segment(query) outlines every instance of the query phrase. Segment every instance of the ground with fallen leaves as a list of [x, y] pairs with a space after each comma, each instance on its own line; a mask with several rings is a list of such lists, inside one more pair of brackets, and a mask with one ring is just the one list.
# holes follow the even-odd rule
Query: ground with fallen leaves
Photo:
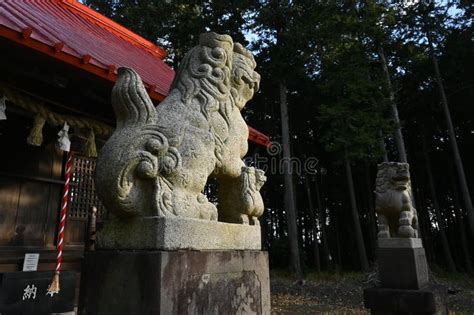
[[[308, 273], [305, 278], [305, 283], [301, 284], [296, 283], [287, 273], [275, 271], [271, 273], [271, 290], [272, 314], [370, 314], [363, 308], [363, 288], [374, 286], [368, 279], [372, 278], [360, 273]], [[439, 275], [433, 277], [433, 281], [448, 286], [448, 303], [451, 314], [474, 314], [474, 278], [463, 274]]]

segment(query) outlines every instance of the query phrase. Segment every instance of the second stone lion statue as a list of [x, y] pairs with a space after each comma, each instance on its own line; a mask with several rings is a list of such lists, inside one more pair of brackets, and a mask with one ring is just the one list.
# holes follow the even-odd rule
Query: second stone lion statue
[[[259, 190], [266, 180], [263, 171], [245, 165], [242, 160], [247, 151], [248, 128], [240, 112], [248, 100], [250, 100], [259, 87], [260, 76], [254, 71], [256, 64], [251, 53], [226, 35], [207, 33], [201, 35], [199, 45], [190, 50], [180, 65], [167, 98], [155, 108], [136, 72], [127, 68], [120, 68], [118, 78], [112, 92], [112, 104], [117, 120], [116, 130], [101, 150], [96, 166], [96, 181], [97, 193], [108, 210], [118, 217], [141, 216], [175, 216], [211, 220], [217, 220], [226, 222], [258, 224], [257, 218], [263, 213], [263, 203]], [[218, 184], [218, 209], [202, 193], [209, 176], [216, 177]]]
[[378, 223], [379, 229], [378, 238], [401, 237], [415, 238], [418, 237], [418, 219], [416, 210], [413, 206], [411, 185], [409, 167], [408, 163], [386, 162], [378, 165], [378, 170], [376, 182], [376, 211], [378, 215]]

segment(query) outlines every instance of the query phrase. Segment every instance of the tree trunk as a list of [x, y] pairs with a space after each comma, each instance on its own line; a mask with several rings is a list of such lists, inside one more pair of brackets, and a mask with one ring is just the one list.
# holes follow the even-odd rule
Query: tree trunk
[[292, 174], [292, 166], [289, 162], [291, 154], [289, 131], [289, 124], [287, 102], [287, 90], [284, 83], [280, 81], [279, 86], [281, 119], [282, 136], [283, 158], [289, 163], [283, 163], [284, 168], [285, 196], [285, 210], [287, 219], [289, 246], [290, 246], [291, 262], [291, 268], [298, 280], [302, 280], [303, 277], [300, 259], [297, 224], [296, 217], [296, 212], [294, 188]]
[[339, 224], [339, 214], [336, 207], [335, 207], [332, 212], [333, 213], [334, 225], [335, 238], [336, 246], [336, 271], [339, 271], [342, 267], [342, 261], [341, 246], [339, 234], [339, 229], [340, 231]]
[[466, 236], [465, 229], [466, 228], [459, 200], [460, 200], [458, 191], [456, 183], [454, 176], [450, 176], [451, 178], [451, 183], [453, 191], [454, 207], [455, 214], [457, 221], [459, 235], [461, 242], [461, 248], [464, 260], [464, 265], [468, 273], [473, 274], [474, 272], [473, 267], [471, 262], [470, 253]]
[[472, 235], [474, 238], [474, 211], [470, 194], [466, 179], [463, 165], [457, 143], [456, 136], [450, 113], [441, 75], [439, 68], [438, 61], [434, 52], [430, 34], [428, 33], [428, 38], [431, 57], [434, 67], [435, 75], [441, 99], [442, 107], [448, 128], [449, 140], [454, 157], [454, 162], [458, 176], [459, 184], [468, 216], [468, 224]]
[[325, 210], [322, 205], [322, 199], [318, 182], [318, 178], [316, 175], [315, 182], [315, 191], [319, 217], [320, 221], [321, 238], [323, 247], [323, 258], [326, 266], [329, 270], [330, 265], [329, 258], [330, 253], [329, 250], [327, 240], [326, 223], [326, 219]]
[[389, 161], [386, 148], [385, 140], [383, 135], [381, 131], [379, 131], [380, 139], [380, 147], [383, 153], [382, 159], [383, 157], [383, 162], [387, 162]]
[[312, 196], [310, 187], [309, 182], [309, 176], [307, 173], [305, 176], [305, 185], [307, 194], [309, 210], [311, 224], [313, 237], [313, 246], [314, 262], [315, 270], [318, 272], [322, 271], [321, 270], [320, 259], [318, 239], [317, 240], [318, 229], [315, 214], [315, 210], [313, 206]]
[[369, 229], [369, 233], [371, 248], [371, 253], [372, 257], [375, 257], [375, 251], [377, 246], [376, 241], [377, 243], [377, 233], [376, 220], [374, 202], [373, 196], [374, 194], [371, 183], [370, 170], [370, 165], [366, 161], [365, 170], [365, 183], [367, 190], [368, 209]]
[[432, 244], [432, 240], [431, 225], [430, 216], [427, 209], [424, 204], [424, 197], [423, 199], [424, 194], [421, 190], [419, 186], [416, 190], [416, 195], [418, 202], [418, 206], [417, 211], [419, 227], [422, 232], [420, 237], [421, 237], [423, 244], [424, 249], [425, 247], [428, 262], [432, 263], [435, 262], [435, 257]]
[[456, 272], [456, 268], [450, 249], [445, 230], [445, 223], [441, 215], [441, 211], [437, 196], [433, 178], [431, 171], [431, 161], [427, 149], [426, 141], [424, 135], [422, 138], [422, 143], [423, 151], [425, 159], [428, 183], [432, 200], [436, 215], [440, 233], [441, 239], [441, 243], [449, 272]]
[[365, 246], [362, 232], [360, 224], [356, 201], [354, 188], [351, 167], [349, 159], [345, 153], [344, 161], [346, 172], [347, 181], [349, 192], [351, 208], [352, 215], [356, 242], [360, 263], [361, 268], [364, 272], [369, 270], [369, 266], [367, 258]]
[[387, 89], [389, 94], [389, 100], [393, 119], [397, 126], [394, 136], [395, 136], [395, 140], [398, 152], [399, 160], [400, 162], [407, 163], [407, 158], [405, 146], [402, 131], [397, 107], [395, 99], [395, 95], [393, 89], [387, 62], [384, 51], [382, 46], [378, 46], [378, 52], [380, 60], [384, 74], [386, 82]]
[[261, 237], [262, 249], [268, 251], [268, 246], [266, 245], [270, 243], [269, 236], [269, 226], [268, 221], [269, 221], [268, 217], [268, 213], [267, 212], [261, 217], [260, 218], [260, 222], [264, 221], [264, 223], [262, 224], [260, 224], [261, 230]]
[[265, 211], [267, 211], [267, 214], [269, 218], [269, 222], [270, 228], [269, 226], [268, 242], [269, 246], [271, 246], [273, 242], [274, 236], [274, 217], [272, 211], [271, 213], [271, 209], [269, 209]]

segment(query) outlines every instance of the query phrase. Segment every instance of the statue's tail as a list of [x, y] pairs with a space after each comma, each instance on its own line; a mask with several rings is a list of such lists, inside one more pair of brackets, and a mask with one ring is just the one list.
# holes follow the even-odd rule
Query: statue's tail
[[157, 117], [155, 108], [151, 100], [146, 91], [141, 79], [135, 71], [129, 68], [118, 68], [118, 78], [112, 90], [112, 104], [117, 120], [117, 130], [128, 128], [140, 127], [149, 124], [156, 123]]
[[127, 68], [120, 68], [118, 78], [112, 92], [112, 105], [116, 116], [117, 124], [115, 131], [103, 147], [98, 157], [96, 169], [96, 189], [99, 197], [107, 209], [119, 216], [142, 215], [158, 215], [159, 204], [164, 193], [159, 180], [160, 175], [172, 173], [180, 166], [181, 160], [180, 156], [176, 149], [169, 146], [167, 137], [158, 129], [156, 110], [147, 93], [140, 78], [136, 72]]

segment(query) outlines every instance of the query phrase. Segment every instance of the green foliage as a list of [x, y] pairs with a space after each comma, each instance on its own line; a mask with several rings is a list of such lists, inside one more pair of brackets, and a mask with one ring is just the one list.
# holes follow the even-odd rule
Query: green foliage
[[[382, 29], [376, 25], [375, 18], [367, 19], [362, 19], [358, 16], [372, 8], [360, 8], [356, 10], [350, 7], [333, 5], [328, 5], [325, 12], [332, 17], [325, 29], [320, 29], [323, 44], [328, 46], [324, 54], [314, 55], [321, 61], [320, 74], [318, 82], [325, 100], [320, 107], [320, 115], [319, 120], [321, 124], [322, 136], [321, 140], [328, 151], [332, 151], [345, 153], [351, 159], [373, 160], [377, 161], [381, 156], [383, 152], [380, 145], [381, 135], [391, 132], [394, 126], [387, 117], [388, 103], [383, 91], [384, 83], [380, 66], [374, 59], [374, 42], [380, 42], [385, 35]], [[381, 11], [378, 7], [368, 13], [373, 14]]]
[[119, 23], [141, 35], [149, 40], [162, 46], [169, 54], [167, 61], [176, 68], [184, 54], [197, 43], [200, 34], [211, 30], [215, 32], [230, 34], [235, 40], [246, 44], [242, 31], [245, 24], [244, 17], [249, 6], [249, 1], [231, 1], [219, 0], [209, 1], [187, 0], [95, 0], [84, 0], [86, 4], [110, 17]]

